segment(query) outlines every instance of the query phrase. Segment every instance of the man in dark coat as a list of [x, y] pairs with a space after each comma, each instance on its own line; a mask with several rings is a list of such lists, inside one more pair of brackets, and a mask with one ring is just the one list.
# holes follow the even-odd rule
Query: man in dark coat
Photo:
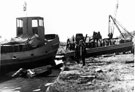
[[108, 34], [109, 39], [107, 40], [109, 40], [109, 44], [112, 45], [112, 41], [111, 40], [113, 37], [113, 33], [112, 32]]
[[85, 60], [86, 52], [86, 48], [85, 43], [83, 39], [81, 39], [77, 45], [76, 43], [75, 54], [76, 60], [79, 65], [80, 61], [81, 59], [83, 63], [83, 66], [85, 66]]
[[101, 41], [102, 37], [99, 31], [97, 34], [97, 43], [100, 43], [96, 46], [101, 46]]
[[70, 40], [68, 38], [67, 41], [66, 50], [69, 49], [70, 49]]

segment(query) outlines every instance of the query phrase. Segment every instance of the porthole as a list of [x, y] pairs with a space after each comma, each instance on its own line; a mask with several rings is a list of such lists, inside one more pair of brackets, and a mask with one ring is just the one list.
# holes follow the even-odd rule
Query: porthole
[[13, 56], [12, 59], [16, 59], [16, 56]]
[[34, 54], [31, 54], [31, 56], [34, 56]]

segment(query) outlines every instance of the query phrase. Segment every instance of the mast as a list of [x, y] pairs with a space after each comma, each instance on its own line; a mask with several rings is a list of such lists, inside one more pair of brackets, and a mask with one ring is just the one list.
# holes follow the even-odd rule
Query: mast
[[24, 24], [22, 25], [26, 25], [26, 29], [25, 29], [28, 33], [28, 24], [27, 11], [27, 2], [25, 0], [23, 6], [24, 17], [26, 17], [26, 20], [24, 18], [23, 22], [24, 21], [24, 19], [26, 24]]
[[118, 9], [119, 5], [119, 0], [117, 0], [116, 7], [114, 14], [114, 18], [116, 19]]
[[[118, 8], [119, 8], [119, 0], [117, 0], [116, 5], [116, 6], [114, 14], [114, 19], [116, 20]], [[115, 27], [114, 28], [114, 24], [113, 22], [112, 29], [112, 33], [114, 33]]]
[[[114, 32], [115, 26], [114, 28], [115, 23], [113, 23], [115, 22], [111, 23], [110, 18], [109, 16], [108, 27], [108, 34], [114, 34]], [[119, 0], [117, 0], [115, 9], [114, 14], [114, 15], [113, 19], [116, 20], [118, 8], [119, 6]]]

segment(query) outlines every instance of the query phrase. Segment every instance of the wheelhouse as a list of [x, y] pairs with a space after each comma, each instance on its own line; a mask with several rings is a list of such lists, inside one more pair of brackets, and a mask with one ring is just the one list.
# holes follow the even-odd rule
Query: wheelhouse
[[17, 37], [27, 38], [31, 37], [36, 34], [42, 39], [44, 39], [44, 33], [45, 35], [44, 30], [44, 19], [41, 17], [19, 17], [21, 18], [17, 18], [16, 21], [16, 31], [17, 29], [16, 34]]

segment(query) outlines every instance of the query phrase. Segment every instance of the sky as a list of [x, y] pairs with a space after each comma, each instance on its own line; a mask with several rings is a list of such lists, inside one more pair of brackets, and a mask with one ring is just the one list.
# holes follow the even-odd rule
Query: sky
[[[87, 35], [92, 37], [93, 31], [100, 31], [103, 38], [106, 38], [108, 34], [108, 16], [110, 15], [114, 16], [116, 8], [117, 1], [119, 2], [119, 7], [118, 7], [116, 19], [126, 28], [129, 32], [135, 30], [135, 15], [134, 11], [135, 7], [135, 0], [3, 0], [0, 4], [0, 12], [1, 10], [0, 17], [0, 26], [1, 24], [0, 36], [5, 39], [5, 38], [9, 39], [16, 36], [16, 18], [18, 17], [31, 16], [39, 16], [44, 17], [44, 21], [45, 31], [46, 34], [50, 33], [54, 33], [59, 35], [60, 39], [60, 41], [65, 41], [77, 33], [83, 33], [83, 35], [89, 34]], [[23, 9], [24, 1], [28, 2], [27, 3], [27, 13], [23, 11]], [[114, 33], [114, 37], [120, 35], [119, 31], [115, 28]]]

